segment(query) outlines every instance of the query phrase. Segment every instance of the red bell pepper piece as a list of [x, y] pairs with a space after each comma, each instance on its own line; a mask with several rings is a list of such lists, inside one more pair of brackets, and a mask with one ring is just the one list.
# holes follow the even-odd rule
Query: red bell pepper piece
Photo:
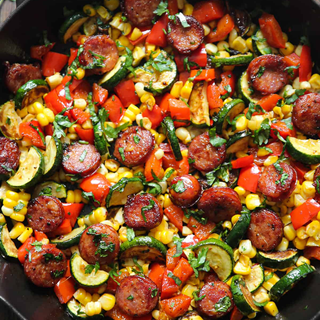
[[148, 277], [155, 283], [160, 291], [161, 291], [163, 277], [164, 273], [166, 270], [166, 266], [156, 262], [152, 264], [150, 270]]
[[60, 303], [63, 304], [67, 303], [73, 296], [76, 290], [75, 287], [75, 282], [72, 277], [64, 277], [59, 280], [59, 282], [55, 285], [54, 290], [54, 291], [59, 300]]
[[230, 320], [241, 320], [244, 316], [238, 309], [235, 305], [231, 313]]
[[[186, 71], [182, 71], [184, 72], [180, 72], [179, 75], [179, 81], [182, 81], [183, 85], [187, 82], [190, 77], [190, 72]], [[172, 98], [174, 98], [173, 95]]]
[[[79, 80], [68, 75], [65, 75], [61, 83], [61, 85], [62, 85], [66, 86], [64, 85], [68, 84], [71, 95], [73, 94], [73, 93], [76, 89], [84, 80]], [[60, 87], [63, 88], [63, 86]]]
[[300, 59], [299, 78], [300, 82], [307, 81], [311, 78], [312, 70], [312, 66], [311, 49], [309, 46], [305, 45], [302, 48]]
[[180, 100], [174, 99], [169, 99], [168, 104], [169, 102], [169, 109], [171, 116], [172, 120], [180, 120], [178, 121], [174, 121], [175, 128], [176, 127], [186, 126], [190, 124], [190, 120], [191, 114], [190, 109], [186, 104], [186, 103]]
[[157, 159], [155, 155], [157, 149], [154, 149], [148, 158], [145, 165], [145, 169], [144, 174], [146, 178], [146, 181], [150, 181], [154, 180], [153, 174], [158, 177], [160, 175], [162, 167], [162, 159]]
[[86, 192], [92, 192], [96, 200], [100, 202], [100, 204], [103, 204], [109, 192], [110, 187], [111, 185], [110, 183], [105, 176], [99, 173], [97, 173], [85, 179], [84, 178], [80, 185], [80, 188]]
[[24, 264], [26, 257], [26, 256], [28, 253], [33, 247], [31, 244], [37, 240], [33, 237], [29, 237], [20, 247], [18, 250], [18, 259], [22, 265], [23, 264]]
[[132, 45], [135, 46], [140, 43], [141, 43], [147, 38], [151, 31], [149, 27], [143, 27], [139, 28], [142, 33], [142, 37], [141, 35], [137, 40], [131, 40], [130, 38], [130, 34], [128, 37], [129, 40]]
[[296, 170], [298, 177], [299, 182], [302, 184], [304, 180], [304, 176], [310, 169], [305, 166], [301, 163], [300, 162], [296, 162], [292, 161], [291, 163], [292, 167]]
[[251, 166], [245, 167], [240, 170], [240, 173], [238, 181], [238, 185], [244, 188], [244, 189], [252, 192], [255, 193], [257, 189], [259, 179], [261, 175], [261, 168], [256, 165], [257, 164], [252, 164]]
[[173, 273], [174, 275], [180, 279], [182, 283], [184, 283], [194, 274], [194, 270], [193, 269], [190, 265], [187, 259], [181, 257], [176, 267], [174, 268]]
[[76, 58], [78, 53], [78, 49], [74, 48], [71, 48], [70, 51], [70, 56], [68, 60], [68, 65], [70, 66], [72, 63]]
[[195, 218], [191, 217], [189, 221], [187, 226], [191, 229], [195, 236], [201, 241], [206, 239], [209, 237], [216, 225], [215, 223], [209, 221], [204, 225], [197, 221]]
[[258, 101], [258, 103], [256, 103], [262, 107], [262, 109], [263, 109], [268, 112], [273, 110], [273, 108], [277, 105], [278, 101], [284, 99], [279, 95], [275, 94], [271, 94], [267, 96]]
[[169, 93], [166, 93], [162, 98], [160, 104], [160, 108], [163, 113], [165, 113], [169, 111], [169, 100], [171, 99], [175, 99], [175, 97]]
[[51, 109], [55, 114], [57, 114], [61, 112], [65, 109], [71, 108], [71, 107], [73, 103], [73, 99], [71, 97], [71, 100], [67, 100], [65, 96], [65, 92], [64, 85], [61, 84], [56, 88], [48, 93], [44, 98], [47, 107]]
[[122, 280], [126, 277], [130, 275], [128, 271], [126, 269], [122, 269], [121, 274], [117, 273], [117, 276], [111, 277], [109, 277], [107, 283], [106, 292], [110, 293], [115, 294], [116, 291], [121, 281]]
[[[284, 62], [289, 66], [295, 66], [295, 67], [299, 66], [300, 62], [300, 57], [295, 53], [291, 53], [293, 54], [288, 55], [283, 58]], [[298, 75], [299, 71], [299, 68], [295, 69], [292, 69], [293, 73], [292, 77], [291, 75], [290, 78], [291, 80], [295, 79]]]
[[168, 22], [168, 16], [167, 14], [163, 14], [159, 20], [155, 23], [151, 30], [151, 31], [146, 40], [146, 43], [155, 45], [161, 47], [166, 47], [167, 45], [167, 35], [166, 37]]
[[162, 300], [160, 303], [166, 314], [170, 317], [171, 317], [175, 318], [183, 315], [187, 312], [191, 302], [191, 298], [188, 296], [181, 294], [170, 299]]
[[53, 43], [47, 46], [46, 45], [32, 46], [30, 50], [30, 54], [31, 58], [42, 61], [43, 56], [44, 56], [54, 47], [55, 43]]
[[34, 120], [30, 121], [32, 122], [24, 122], [20, 123], [19, 127], [19, 131], [21, 136], [29, 138], [32, 142], [33, 145], [40, 148], [45, 149], [44, 141], [42, 139], [40, 135], [37, 130], [32, 127], [36, 127], [42, 135], [44, 138], [44, 134], [38, 121]]
[[166, 268], [171, 271], [175, 270], [174, 269], [177, 265], [180, 259], [180, 257], [174, 257], [174, 256], [176, 253], [176, 246], [174, 246], [167, 250], [166, 259]]
[[193, 233], [192, 235], [188, 235], [182, 242], [182, 248], [188, 248], [186, 247], [192, 246], [198, 243], [199, 241], [199, 240]]
[[261, 31], [266, 39], [269, 45], [276, 48], [285, 48], [285, 44], [286, 42], [283, 36], [283, 34], [281, 28], [279, 24], [273, 15], [267, 13], [263, 13], [263, 14], [259, 20], [259, 23]]
[[110, 318], [114, 320], [130, 320], [137, 319], [139, 318], [134, 318], [121, 311], [117, 304], [112, 309], [106, 312], [105, 316]]
[[249, 156], [244, 157], [236, 159], [236, 160], [231, 161], [232, 167], [233, 169], [237, 169], [249, 166], [249, 165], [253, 164], [254, 160], [254, 156], [253, 155], [249, 155]]
[[193, 66], [189, 69], [194, 69], [200, 67], [205, 67], [207, 64], [207, 54], [204, 43], [203, 45], [202, 43], [199, 48], [188, 55], [186, 54], [176, 54], [175, 56], [175, 60], [179, 72], [185, 71], [184, 68], [184, 61], [187, 57], [189, 62], [193, 62], [197, 64], [197, 66]]
[[183, 210], [179, 207], [172, 204], [173, 205], [168, 206], [164, 211], [165, 214], [168, 218], [170, 222], [178, 228], [180, 232], [182, 232], [183, 224], [183, 220], [184, 214]]
[[232, 17], [228, 14], [225, 15], [225, 16], [220, 19], [215, 30], [212, 31], [207, 35], [206, 40], [209, 43], [217, 42], [225, 39], [225, 38], [234, 28], [234, 22]]
[[76, 88], [73, 92], [74, 99], [87, 99], [88, 95], [92, 90], [91, 86], [89, 82], [85, 80], [82, 80], [82, 81]]
[[49, 52], [43, 57], [42, 70], [43, 76], [48, 77], [53, 75], [57, 72], [60, 72], [67, 63], [69, 58], [67, 55], [62, 54], [54, 52]]
[[161, 109], [158, 105], [154, 105], [152, 110], [149, 110], [148, 108], [144, 111], [142, 112], [142, 116], [145, 117], [146, 117], [151, 121], [152, 125], [152, 129], [156, 129], [161, 123], [164, 117], [162, 114]]
[[214, 79], [215, 77], [215, 69], [205, 69], [207, 70], [202, 70], [200, 74], [197, 76], [196, 76], [199, 71], [200, 70], [191, 70], [190, 76], [191, 78], [195, 77], [194, 80], [195, 81], [201, 81], [205, 80], [206, 81], [210, 81]]
[[308, 259], [313, 259], [320, 260], [320, 247], [306, 247], [303, 252], [303, 256]]
[[81, 141], [82, 140], [89, 142], [90, 144], [94, 144], [94, 133], [93, 129], [84, 129], [76, 127], [75, 126], [75, 130], [78, 135]]
[[108, 97], [108, 90], [103, 88], [97, 84], [95, 82], [93, 85], [93, 102], [97, 104], [96, 105], [100, 106], [104, 104], [106, 101]]
[[64, 235], [70, 233], [72, 230], [71, 221], [68, 219], [64, 219], [63, 221], [57, 229], [47, 234], [49, 238], [53, 238], [60, 235]]
[[115, 92], [120, 99], [121, 103], [126, 109], [130, 104], [134, 104], [135, 105], [140, 103], [140, 100], [138, 96], [135, 91], [135, 88], [134, 83], [130, 78], [129, 80], [121, 81], [114, 89]]
[[90, 119], [90, 114], [78, 108], [73, 108], [75, 109], [70, 110], [71, 115], [74, 120], [77, 120], [77, 123], [81, 125], [85, 122]]
[[[236, 78], [232, 71], [226, 71], [221, 74], [221, 78], [222, 80], [219, 86], [221, 95], [224, 95], [228, 93], [231, 97], [234, 94], [236, 86]], [[226, 88], [228, 87], [229, 85], [231, 89], [231, 92], [228, 92]]]
[[295, 230], [299, 229], [301, 227], [307, 223], [311, 220], [317, 215], [320, 210], [320, 204], [316, 201], [313, 199], [308, 199], [308, 200], [298, 207], [296, 208], [290, 213], [291, 217], [292, 224]]
[[52, 136], [54, 132], [54, 129], [53, 124], [49, 123], [48, 125], [44, 127], [44, 130], [45, 136], [50, 135], [48, 136]]
[[44, 239], [48, 239], [48, 238], [45, 233], [35, 230], [34, 231], [36, 241], [40, 241]]
[[118, 124], [121, 120], [125, 112], [125, 109], [122, 104], [120, 100], [116, 95], [112, 95], [111, 97], [107, 99], [107, 100], [103, 105], [103, 106], [108, 112], [109, 120], [116, 124]]
[[170, 271], [166, 270], [164, 273], [162, 283], [161, 295], [161, 299], [166, 299], [171, 297], [176, 293], [179, 291], [179, 287], [176, 283], [175, 280], [169, 277], [168, 274]]
[[275, 139], [277, 139], [277, 131], [283, 139], [286, 139], [289, 135], [290, 137], [294, 137], [296, 136], [295, 131], [294, 129], [289, 129], [286, 124], [282, 121], [278, 121], [276, 122], [271, 124], [271, 129], [270, 136]]
[[65, 219], [69, 219], [72, 227], [73, 228], [76, 222], [78, 217], [80, 214], [84, 206], [84, 204], [82, 203], [62, 203], [65, 213]]
[[207, 96], [210, 110], [211, 109], [221, 109], [223, 106], [223, 100], [220, 98], [221, 94], [220, 88], [214, 82], [210, 84], [209, 84], [207, 88]]
[[162, 159], [163, 159], [163, 168], [166, 169], [169, 167], [170, 167], [176, 170], [178, 176], [186, 174], [190, 173], [189, 172], [189, 166], [188, 157], [182, 157], [184, 158], [180, 161], [176, 161], [173, 154], [171, 153], [165, 153]]
[[203, 24], [208, 22], [222, 18], [225, 12], [224, 7], [223, 1], [219, 0], [215, 0], [211, 1], [203, 1], [195, 3], [194, 8], [192, 15], [194, 17], [201, 23]]
[[178, 11], [179, 13], [178, 4], [177, 0], [168, 0], [168, 7], [169, 13], [170, 15], [174, 15], [178, 13]]

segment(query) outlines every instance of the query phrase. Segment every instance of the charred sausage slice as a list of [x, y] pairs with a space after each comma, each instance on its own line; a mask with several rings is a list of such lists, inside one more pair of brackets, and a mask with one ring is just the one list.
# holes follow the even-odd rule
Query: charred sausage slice
[[238, 194], [232, 189], [227, 187], [213, 187], [204, 191], [200, 199], [197, 204], [198, 209], [204, 211], [204, 215], [211, 221], [217, 223], [221, 221], [230, 220], [232, 216], [240, 212], [242, 207]]
[[320, 131], [320, 94], [316, 93], [310, 93], [300, 97], [296, 100], [295, 105], [292, 112], [292, 118], [293, 124], [297, 127], [299, 131], [306, 135], [317, 135]]
[[283, 57], [275, 55], [270, 54], [258, 57], [251, 61], [248, 67], [247, 73], [251, 83], [254, 89], [258, 91], [264, 95], [275, 93], [282, 89], [289, 81], [289, 77], [288, 73], [285, 69], [287, 66], [283, 59]]
[[63, 156], [62, 165], [65, 172], [70, 174], [81, 175], [82, 177], [86, 177], [91, 175], [97, 171], [101, 163], [101, 158], [100, 154], [94, 146], [90, 144], [81, 144], [77, 142], [70, 145], [64, 150]]
[[64, 275], [67, 269], [67, 260], [63, 252], [55, 247], [54, 245], [48, 244], [46, 245], [42, 245], [41, 250], [37, 248], [32, 248], [29, 253], [27, 258], [24, 263], [24, 271], [27, 277], [36, 285], [40, 287], [53, 287]]
[[283, 224], [280, 218], [272, 211], [268, 209], [261, 209], [256, 211], [251, 214], [251, 221], [247, 233], [248, 237], [256, 248], [265, 252], [273, 250], [279, 245], [282, 239], [283, 235]]
[[116, 294], [116, 298], [117, 304], [122, 311], [126, 314], [133, 317], [141, 317], [146, 315], [150, 313], [156, 306], [158, 302], [159, 296], [159, 291], [156, 285], [150, 278], [134, 275], [125, 278], [121, 281], [120, 285], [117, 289]]
[[130, 195], [124, 208], [124, 217], [126, 225], [134, 229], [142, 229], [140, 228], [153, 229], [161, 223], [163, 216], [163, 212], [158, 200], [149, 194]]
[[154, 138], [150, 131], [147, 130], [138, 126], [133, 126], [128, 129], [122, 133], [120, 137], [116, 140], [115, 144], [114, 155], [122, 164], [128, 167], [132, 167], [144, 164], [152, 151], [155, 143]]
[[54, 197], [50, 196], [41, 196], [36, 198], [29, 202], [27, 212], [27, 218], [28, 224], [32, 229], [46, 233], [51, 232], [57, 229], [64, 219], [65, 213], [63, 206], [60, 200]]
[[109, 264], [113, 262], [116, 258], [119, 252], [120, 247], [119, 238], [117, 232], [111, 227], [103, 223], [99, 223], [88, 227], [81, 236], [79, 244], [80, 256], [90, 264], [94, 264], [98, 262], [101, 264]]
[[204, 30], [202, 26], [194, 17], [190, 16], [183, 16], [185, 20], [185, 25], [190, 25], [186, 27], [183, 26], [179, 17], [173, 20], [170, 20], [168, 29], [170, 30], [167, 37], [168, 41], [182, 54], [187, 54], [195, 50], [200, 46], [203, 41], [204, 37]]
[[11, 170], [15, 170], [18, 168], [20, 156], [19, 146], [16, 142], [4, 137], [0, 137], [0, 178], [2, 174], [3, 175], [6, 176], [10, 174]]
[[193, 167], [200, 171], [207, 172], [211, 171], [217, 167], [224, 162], [226, 156], [225, 145], [217, 148], [212, 146], [210, 142], [209, 135], [207, 132], [200, 135], [193, 139], [189, 147], [189, 158], [194, 160]]

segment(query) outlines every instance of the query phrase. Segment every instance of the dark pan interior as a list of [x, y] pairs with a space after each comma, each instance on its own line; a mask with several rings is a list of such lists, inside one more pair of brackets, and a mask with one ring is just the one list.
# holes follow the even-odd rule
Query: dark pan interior
[[[19, 7], [15, 13], [0, 29], [0, 62], [7, 60], [11, 62], [19, 62], [28, 61], [28, 53], [31, 45], [36, 44], [43, 30], [47, 30], [51, 41], [56, 40], [57, 30], [63, 20], [63, 7], [75, 8], [75, 5], [80, 6], [89, 1], [51, 0], [27, 0]], [[64, 307], [60, 305], [52, 290], [44, 290], [36, 287], [29, 283], [24, 275], [21, 266], [17, 263], [9, 263], [0, 258], [0, 301], [4, 302], [21, 315], [22, 319], [34, 320], [69, 319], [65, 312]], [[303, 1], [293, 0], [262, 0], [262, 7], [271, 13], [275, 14], [283, 29], [289, 36], [293, 43], [297, 43], [302, 35], [308, 36], [312, 45], [313, 55], [313, 60], [319, 63], [320, 49], [319, 37], [320, 33], [320, 0], [307, 0]], [[320, 275], [318, 269], [314, 274], [299, 283], [295, 289], [286, 294], [278, 305], [281, 313], [276, 319], [309, 320], [320, 319], [320, 306], [319, 302]], [[234, 0], [234, 4], [239, 5], [245, 2], [247, 6], [251, 10], [259, 5], [259, 1], [244, 1]], [[9, 98], [8, 93], [4, 87], [0, 84], [0, 104]], [[257, 319], [275, 319], [266, 315], [262, 315]], [[4, 319], [2, 311], [0, 311], [0, 319]]]

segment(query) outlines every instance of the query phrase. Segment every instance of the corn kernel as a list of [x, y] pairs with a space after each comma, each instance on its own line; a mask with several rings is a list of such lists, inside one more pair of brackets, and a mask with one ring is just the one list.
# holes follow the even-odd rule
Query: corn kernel
[[248, 126], [248, 119], [244, 116], [239, 117], [236, 121], [236, 131], [239, 131], [246, 130]]
[[45, 115], [46, 114], [40, 113], [38, 114], [37, 115], [37, 119], [41, 126], [47, 126], [49, 123], [49, 121]]
[[319, 90], [320, 88], [320, 75], [318, 74], [313, 74], [309, 80], [309, 82], [313, 90]]
[[111, 310], [114, 306], [116, 301], [115, 298], [115, 296], [111, 294], [105, 293], [99, 299], [101, 306], [103, 310], [107, 311]]
[[7, 223], [6, 222], [6, 220], [4, 215], [0, 213], [0, 225]]
[[214, 44], [209, 43], [205, 45], [206, 52], [211, 55], [213, 55], [217, 53], [218, 51], [218, 49], [216, 45]]
[[270, 315], [275, 317], [279, 312], [277, 307], [275, 303], [273, 301], [269, 301], [271, 302], [268, 302], [266, 306], [264, 306], [264, 309], [266, 313]]
[[170, 206], [171, 204], [172, 206], [172, 202], [170, 198], [169, 194], [165, 194], [164, 197], [164, 205], [163, 203], [164, 208], [166, 208]]
[[320, 232], [320, 222], [316, 220], [315, 220], [311, 222], [306, 226], [306, 233], [309, 237], [313, 237], [318, 233]]
[[235, 274], [245, 275], [249, 275], [251, 272], [251, 267], [249, 266], [245, 266], [238, 261], [235, 265], [234, 270], [233, 270]]
[[297, 261], [296, 264], [297, 267], [302, 266], [300, 265], [306, 264], [310, 265], [310, 260], [304, 257], [305, 256], [300, 256]]
[[193, 82], [189, 81], [186, 81], [186, 82], [182, 88], [180, 94], [181, 98], [188, 100], [189, 100], [189, 98], [191, 94], [193, 86]]
[[45, 108], [43, 111], [43, 113], [46, 117], [49, 122], [52, 123], [54, 121], [55, 117], [55, 116], [52, 110], [48, 108]]
[[192, 15], [193, 11], [193, 9], [194, 9], [192, 5], [188, 3], [187, 2], [184, 6], [183, 10], [183, 14], [186, 15]]
[[93, 6], [89, 5], [85, 5], [83, 8], [83, 12], [89, 16], [92, 17], [96, 15], [96, 11]]
[[55, 74], [51, 76], [46, 78], [46, 81], [49, 85], [51, 89], [52, 90], [58, 86], [59, 85], [60, 85], [63, 79], [63, 76], [58, 72], [56, 73]]
[[269, 156], [264, 162], [264, 166], [269, 166], [275, 163], [276, 161], [277, 163], [278, 157], [279, 156]]
[[25, 229], [25, 226], [21, 223], [19, 222], [14, 225], [14, 226], [11, 230], [9, 234], [11, 239], [15, 239], [21, 235]]
[[253, 38], [250, 38], [246, 39], [246, 44], [248, 48], [251, 52], [253, 52], [252, 39]]
[[240, 215], [238, 214], [233, 216], [232, 215], [231, 221], [234, 226], [238, 221], [240, 217]]
[[232, 225], [231, 221], [224, 221], [222, 225], [223, 229], [226, 229], [231, 230], [232, 229]]
[[308, 235], [306, 231], [306, 227], [304, 226], [300, 227], [298, 230], [297, 228], [296, 234], [297, 232], [297, 237], [302, 240], [305, 239], [309, 238], [308, 237]]
[[280, 243], [276, 248], [277, 251], [286, 251], [288, 249], [289, 241], [284, 237], [283, 237]]
[[112, 11], [116, 10], [119, 6], [120, 5], [120, 1], [118, 0], [104, 0], [104, 6], [108, 8], [108, 10]]
[[22, 243], [23, 243], [32, 235], [33, 231], [33, 229], [29, 227], [27, 227], [18, 238], [18, 240]]
[[5, 196], [5, 197], [10, 199], [16, 202], [19, 200], [19, 194], [16, 192], [10, 190], [6, 191]]
[[290, 241], [294, 240], [296, 236], [296, 231], [291, 223], [290, 224], [284, 227], [284, 236]]
[[293, 241], [294, 246], [299, 250], [303, 250], [306, 247], [307, 241], [306, 239], [303, 240], [296, 237]]
[[44, 108], [43, 104], [39, 103], [40, 102], [35, 102], [34, 104], [33, 102], [33, 106], [35, 113], [36, 113], [38, 114], [43, 112]]
[[232, 48], [244, 54], [245, 53], [249, 50], [248, 49], [246, 42], [243, 38], [239, 37], [237, 37], [232, 43]]
[[183, 82], [182, 81], [178, 81], [176, 82], [175, 82], [171, 89], [170, 94], [176, 98], [179, 98], [180, 97], [180, 93], [183, 86]]
[[191, 298], [193, 298], [193, 292], [197, 291], [198, 290], [197, 286], [192, 285], [188, 284], [186, 284], [183, 288], [181, 293], [190, 297]]
[[234, 29], [230, 32], [229, 37], [229, 45], [232, 49], [233, 47], [233, 43], [234, 41], [238, 36], [236, 29]]
[[249, 194], [246, 198], [246, 205], [249, 210], [253, 210], [261, 205], [261, 202], [259, 196], [256, 194]]
[[288, 42], [285, 43], [285, 48], [280, 48], [280, 50], [279, 50], [281, 54], [285, 56], [289, 55], [294, 52], [295, 47], [292, 43]]

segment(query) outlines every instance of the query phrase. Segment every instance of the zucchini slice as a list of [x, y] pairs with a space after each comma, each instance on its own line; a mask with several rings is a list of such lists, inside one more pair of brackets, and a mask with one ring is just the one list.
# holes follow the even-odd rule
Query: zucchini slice
[[255, 304], [252, 296], [246, 285], [246, 284], [242, 276], [239, 275], [235, 275], [232, 279], [231, 286], [231, 290], [235, 304], [236, 306], [243, 315], [247, 316], [255, 312], [259, 312], [260, 310]]
[[260, 251], [258, 252], [256, 257], [257, 261], [263, 265], [265, 267], [267, 267], [280, 270], [283, 269], [287, 268], [294, 265], [298, 259], [298, 251], [294, 249], [289, 249], [285, 251], [266, 253]]
[[55, 137], [47, 136], [46, 139], [46, 150], [44, 154], [45, 167], [44, 176], [46, 178], [47, 178], [54, 174], [59, 167], [62, 161], [63, 151], [61, 140]]
[[251, 293], [255, 292], [259, 287], [261, 287], [264, 282], [265, 277], [264, 274], [264, 270], [263, 266], [259, 264], [256, 264], [252, 266], [250, 274], [243, 277], [245, 282], [248, 289]]
[[20, 117], [18, 115], [15, 110], [15, 103], [12, 101], [8, 101], [0, 107], [0, 129], [3, 135], [8, 138], [15, 140], [17, 140], [21, 139], [21, 136], [19, 130], [19, 126], [22, 121]]
[[106, 200], [106, 207], [116, 206], [121, 205], [125, 205], [127, 201], [127, 198], [129, 195], [137, 193], [143, 190], [143, 185], [142, 181], [138, 178], [136, 177], [132, 177], [134, 178], [124, 178], [120, 179], [120, 181], [115, 184], [110, 188], [109, 193]]
[[270, 47], [263, 35], [260, 29], [258, 29], [255, 34], [252, 40], [252, 46], [255, 54], [258, 55], [263, 55], [275, 53], [279, 53], [278, 52], [275, 48]]
[[207, 87], [208, 85], [206, 81], [200, 81], [195, 84], [192, 91], [189, 101], [189, 105], [191, 114], [191, 121], [193, 125], [203, 127], [210, 126], [209, 105], [207, 97]]
[[108, 151], [108, 142], [105, 137], [103, 132], [101, 122], [97, 122], [93, 127], [94, 135], [94, 145], [101, 155], [105, 155]]
[[28, 106], [34, 102], [36, 100], [40, 98], [45, 94], [49, 92], [49, 87], [46, 81], [45, 81], [41, 79], [37, 79], [35, 80], [31, 80], [29, 81], [19, 88], [14, 99], [15, 105], [17, 108], [21, 108], [21, 109]]
[[181, 152], [178, 138], [177, 138], [175, 130], [174, 123], [171, 117], [165, 117], [162, 123], [161, 123], [164, 133], [165, 134], [167, 138], [171, 149], [176, 160], [179, 161], [183, 159]]
[[314, 272], [314, 268], [306, 263], [292, 270], [284, 276], [274, 285], [272, 287], [269, 293], [271, 300], [272, 300], [276, 302], [287, 292], [291, 289], [292, 289], [295, 284], [304, 278], [309, 274], [313, 272]]
[[140, 236], [135, 238], [131, 241], [127, 241], [121, 244], [120, 249], [120, 259], [122, 260], [134, 257], [138, 257], [143, 260], [154, 261], [165, 261], [166, 257], [167, 250], [165, 246], [161, 242], [154, 238], [149, 236]]
[[7, 182], [9, 186], [15, 189], [26, 189], [30, 187], [35, 185], [42, 177], [44, 172], [45, 165], [44, 158], [41, 152], [38, 148], [32, 146], [29, 151], [26, 159], [20, 166], [17, 172]]
[[73, 229], [69, 234], [63, 235], [51, 240], [50, 242], [57, 245], [57, 248], [62, 249], [66, 249], [78, 244], [80, 240], [82, 234], [86, 228], [86, 226], [85, 225], [78, 228]]
[[11, 189], [8, 184], [4, 181], [2, 181], [0, 189], [0, 200], [4, 201], [3, 200], [5, 199], [5, 195], [7, 191]]
[[206, 260], [210, 262], [209, 263], [210, 267], [214, 270], [220, 280], [224, 281], [229, 278], [233, 271], [234, 263], [233, 255], [233, 251], [231, 247], [227, 244], [220, 240], [211, 238], [203, 241], [199, 242], [191, 248], [197, 253], [202, 249], [208, 249]]
[[318, 164], [320, 161], [320, 140], [309, 139], [303, 140], [292, 137], [287, 137], [287, 144], [286, 146], [287, 150], [292, 157], [296, 160], [303, 163], [308, 164]]
[[235, 99], [227, 103], [222, 107], [217, 116], [216, 129], [217, 134], [221, 134], [223, 130], [227, 128], [228, 122], [228, 117], [230, 121], [231, 121], [245, 109], [245, 105], [242, 99]]
[[100, 85], [108, 90], [110, 90], [120, 83], [120, 81], [126, 77], [128, 70], [128, 69], [132, 64], [133, 60], [132, 56], [126, 55], [120, 57], [119, 58], [114, 68], [103, 76], [99, 82], [99, 86]]
[[236, 153], [236, 152], [246, 150], [246, 147], [247, 149], [251, 134], [249, 131], [245, 130], [243, 131], [238, 132], [229, 138], [229, 140], [227, 140], [226, 148], [226, 152], [227, 154]]
[[97, 21], [96, 17], [91, 17], [89, 20], [85, 21], [84, 25], [83, 26], [84, 34], [87, 36], [92, 36], [97, 32], [98, 28]]
[[80, 28], [89, 18], [88, 16], [81, 12], [78, 12], [67, 18], [64, 22], [60, 28], [58, 33], [59, 37], [62, 42], [66, 43], [68, 39], [72, 37], [75, 33], [77, 33]]
[[66, 309], [68, 314], [72, 319], [77, 320], [87, 319], [88, 318], [87, 314], [86, 316], [85, 307], [78, 302], [73, 298], [67, 303]]
[[13, 241], [11, 240], [8, 229], [6, 224], [2, 224], [4, 225], [0, 225], [0, 251], [1, 255], [5, 258], [18, 258], [18, 251]]
[[239, 79], [238, 84], [238, 93], [239, 97], [249, 103], [252, 102], [255, 104], [257, 104], [260, 99], [260, 96], [254, 93], [254, 91], [250, 90], [249, 80], [248, 78], [247, 71], [243, 72], [243, 73]]
[[239, 244], [240, 241], [243, 237], [247, 231], [248, 228], [250, 224], [251, 218], [251, 214], [246, 212], [242, 214], [241, 215], [236, 223], [228, 235], [225, 242], [232, 248], [236, 248]]
[[53, 196], [59, 198], [65, 198], [67, 197], [67, 193], [65, 185], [57, 183], [54, 181], [46, 181], [36, 186], [33, 192], [32, 197], [32, 198], [36, 198], [40, 195], [44, 195]]
[[236, 66], [246, 65], [248, 64], [252, 61], [254, 57], [252, 53], [250, 52], [246, 53], [248, 54], [241, 54], [232, 56], [225, 58], [219, 58], [219, 56], [210, 56], [211, 66], [215, 68], [217, 68], [223, 66], [231, 66], [229, 65]]
[[85, 273], [85, 269], [88, 264], [78, 253], [74, 253], [70, 259], [70, 270], [73, 277], [80, 285], [88, 287], [96, 287], [101, 285], [105, 283], [108, 279], [109, 275], [106, 271], [100, 270], [99, 269], [96, 273], [94, 270], [90, 273], [91, 274]]

